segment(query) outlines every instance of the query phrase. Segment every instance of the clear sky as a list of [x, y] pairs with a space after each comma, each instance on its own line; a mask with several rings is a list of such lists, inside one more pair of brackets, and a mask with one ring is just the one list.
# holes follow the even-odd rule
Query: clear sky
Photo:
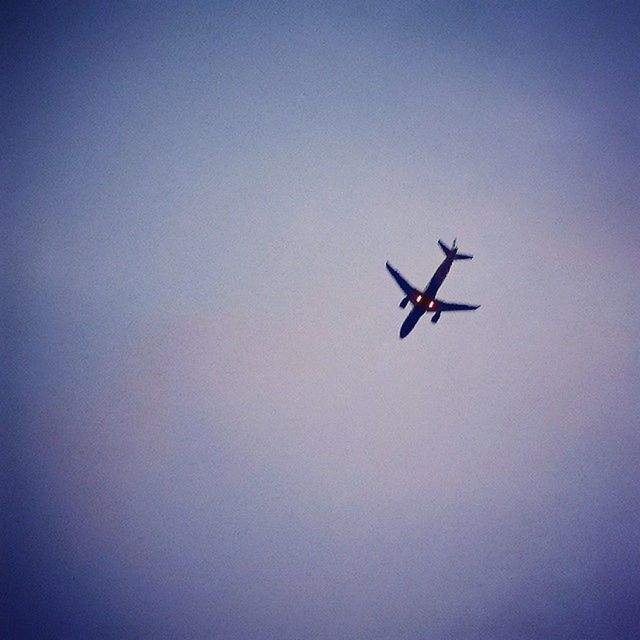
[[[19, 3], [3, 12], [3, 296], [7, 303], [3, 326], [3, 546], [9, 638], [192, 639], [630, 639], [640, 634], [640, 320], [640, 129], [640, 14], [638, 2], [385, 2], [100, 2]], [[435, 242], [454, 238], [475, 260], [455, 264], [440, 292], [443, 299], [483, 305], [476, 312], [444, 315], [437, 326], [424, 319], [405, 341], [398, 340], [401, 292], [383, 267], [388, 259], [414, 284], [424, 286], [443, 257]]]

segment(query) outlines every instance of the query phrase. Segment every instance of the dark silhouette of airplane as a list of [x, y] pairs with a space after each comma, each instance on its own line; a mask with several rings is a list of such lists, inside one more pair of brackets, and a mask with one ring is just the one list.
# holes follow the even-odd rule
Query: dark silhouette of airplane
[[404, 309], [410, 301], [414, 306], [403, 323], [400, 330], [400, 339], [406, 337], [425, 313], [434, 313], [431, 322], [437, 323], [442, 312], [475, 310], [481, 305], [474, 305], [451, 303], [436, 299], [436, 293], [441, 286], [449, 271], [454, 260], [461, 260], [472, 259], [473, 255], [459, 254], [455, 238], [452, 247], [448, 248], [441, 239], [438, 242], [446, 257], [434, 274], [424, 291], [420, 291], [407, 282], [402, 275], [387, 262], [386, 266], [389, 272], [406, 295], [400, 303], [400, 307]]

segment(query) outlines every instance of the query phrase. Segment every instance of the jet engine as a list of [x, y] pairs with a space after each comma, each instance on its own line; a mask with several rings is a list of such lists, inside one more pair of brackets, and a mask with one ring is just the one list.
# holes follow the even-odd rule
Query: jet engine
[[435, 324], [436, 323], [439, 321], [441, 313], [441, 311], [437, 311], [431, 319], [431, 322]]
[[402, 299], [404, 300], [401, 301], [399, 306], [404, 309], [407, 305], [409, 301], [409, 297], [408, 296]]

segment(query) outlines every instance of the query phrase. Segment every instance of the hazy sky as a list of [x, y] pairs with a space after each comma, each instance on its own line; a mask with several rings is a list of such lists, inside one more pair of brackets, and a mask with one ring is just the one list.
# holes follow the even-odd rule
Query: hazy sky
[[[91, 2], [21, 3], [3, 12], [3, 353], [3, 561], [9, 638], [292, 640], [305, 639], [631, 639], [640, 635], [640, 217], [640, 5], [636, 2], [385, 2]], [[383, 267], [388, 259], [415, 285], [424, 286], [443, 257], [436, 240], [454, 238], [475, 260], [455, 264], [440, 292], [443, 299], [483, 305], [476, 313], [445, 314], [437, 326], [424, 319], [405, 341], [398, 340], [401, 292]]]

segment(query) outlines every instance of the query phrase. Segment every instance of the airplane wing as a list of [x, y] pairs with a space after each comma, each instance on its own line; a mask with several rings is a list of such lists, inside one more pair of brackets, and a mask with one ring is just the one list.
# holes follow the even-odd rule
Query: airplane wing
[[436, 300], [437, 306], [437, 311], [441, 312], [454, 311], [461, 311], [474, 310], [480, 307], [480, 305], [472, 305], [456, 303], [450, 303], [440, 300]]
[[401, 289], [405, 292], [406, 295], [410, 295], [417, 292], [419, 293], [417, 289], [408, 283], [398, 271], [396, 270], [387, 262], [386, 267], [389, 272], [392, 276]]

